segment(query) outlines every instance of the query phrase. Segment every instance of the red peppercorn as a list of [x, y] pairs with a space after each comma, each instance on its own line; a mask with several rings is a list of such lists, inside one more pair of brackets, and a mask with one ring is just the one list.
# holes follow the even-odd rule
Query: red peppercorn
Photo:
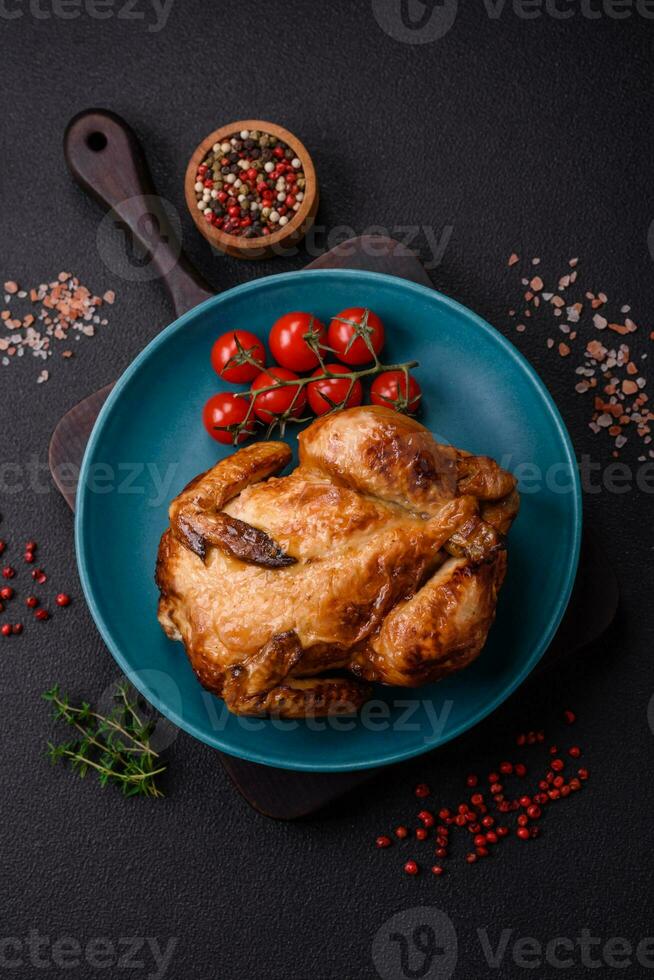
[[523, 763], [519, 763], [514, 766], [514, 771], [517, 776], [523, 777], [527, 774], [527, 768]]
[[440, 820], [447, 821], [451, 817], [451, 813], [449, 809], [444, 808], [440, 810], [438, 815]]
[[49, 612], [45, 609], [37, 609], [35, 613], [35, 618], [41, 621], [45, 621], [49, 619]]
[[418, 819], [422, 822], [425, 827], [432, 827], [435, 823], [435, 819], [432, 813], [426, 810], [423, 810], [418, 813]]
[[436, 826], [436, 833], [438, 836], [442, 836], [446, 838], [449, 836], [449, 827], [442, 825]]
[[479, 834], [474, 837], [473, 842], [476, 847], [484, 847], [486, 843], [486, 836], [483, 834]]
[[431, 868], [431, 872], [436, 876], [440, 876], [444, 873], [444, 869], [440, 866], [436, 865]]
[[430, 790], [429, 786], [425, 783], [421, 783], [416, 786], [414, 792], [415, 796], [420, 799], [423, 799], [430, 795]]
[[578, 771], [578, 775], [581, 780], [587, 780], [588, 778], [588, 770], [584, 768], [580, 768]]
[[531, 797], [526, 795], [519, 798], [519, 803], [521, 807], [526, 808], [530, 806], [532, 802]]
[[401, 825], [395, 829], [394, 833], [398, 839], [405, 839], [408, 835], [408, 830], [405, 826]]
[[503, 838], [507, 837], [509, 833], [509, 827], [502, 825], [497, 827], [497, 834], [499, 838]]
[[551, 766], [552, 770], [556, 772], [561, 772], [564, 768], [565, 764], [563, 760], [559, 758], [552, 759]]
[[10, 636], [12, 632], [12, 628], [10, 624], [3, 624], [0, 630], [3, 636]]
[[440, 847], [435, 850], [435, 854], [437, 858], [442, 859], [446, 857], [447, 857], [447, 848], [443, 847]]
[[464, 815], [460, 814], [456, 816], [454, 820], [455, 824], [459, 827], [464, 827], [466, 824], [466, 818]]
[[566, 709], [563, 714], [565, 720], [567, 724], [572, 725], [576, 720], [576, 716], [574, 712], [570, 709]]
[[12, 630], [13, 634], [14, 634], [18, 635], [22, 633], [23, 629], [23, 625], [21, 623], [17, 623], [13, 625]]
[[503, 774], [511, 774], [513, 771], [513, 766], [511, 762], [505, 761], [500, 764], [500, 772]]
[[428, 835], [428, 831], [424, 828], [416, 828], [415, 835], [417, 839], [422, 841], [427, 839]]
[[572, 791], [578, 791], [581, 787], [581, 783], [576, 777], [570, 780], [569, 786]]
[[442, 835], [436, 836], [436, 842], [437, 846], [444, 848], [448, 846], [449, 840], [448, 836]]
[[561, 796], [565, 798], [570, 795], [571, 790], [570, 789], [569, 785], [562, 785], [560, 790], [561, 794]]
[[568, 750], [568, 754], [573, 758], [579, 758], [581, 754], [581, 749], [577, 746], [573, 746]]
[[564, 785], [565, 779], [561, 776], [557, 776], [553, 781], [553, 786], [557, 788], [559, 788]]
[[34, 608], [38, 606], [39, 602], [38, 598], [34, 596], [29, 596], [26, 600], [26, 606], [29, 608]]
[[28, 540], [25, 545], [25, 551], [35, 552], [38, 546], [36, 541], [32, 540]]
[[488, 782], [492, 784], [497, 783], [499, 782], [500, 778], [499, 774], [493, 772], [488, 775]]
[[541, 828], [536, 825], [535, 825], [530, 828], [530, 836], [531, 838], [535, 838], [539, 836], [540, 834], [540, 829]]
[[542, 812], [539, 806], [533, 804], [527, 808], [527, 814], [530, 819], [536, 819], [540, 818]]
[[16, 573], [14, 567], [8, 566], [3, 568], [2, 572], [2, 576], [6, 579], [10, 579], [14, 577]]
[[34, 553], [30, 551], [26, 551], [24, 555], [24, 559], [26, 563], [33, 563], [35, 559], [35, 557]]
[[0, 589], [0, 598], [6, 601], [10, 600], [14, 597], [14, 592], [13, 588], [7, 586]]
[[487, 857], [489, 854], [488, 848], [484, 847], [477, 847], [476, 852], [479, 857]]
[[502, 793], [503, 789], [503, 785], [498, 782], [494, 782], [490, 787], [490, 792], [495, 795]]
[[477, 855], [474, 853], [468, 853], [466, 856], [466, 862], [470, 864], [476, 863], [477, 859]]
[[484, 827], [487, 828], [494, 826], [495, 822], [494, 818], [489, 815], [483, 818], [481, 822]]
[[518, 816], [517, 821], [518, 826], [522, 827], [527, 826], [528, 822], [528, 817], [524, 814], [522, 814]]
[[548, 795], [551, 800], [556, 800], [560, 798], [560, 791], [557, 789], [552, 789], [548, 791]]
[[471, 802], [473, 806], [478, 806], [483, 804], [484, 798], [481, 793], [476, 793], [471, 796]]
[[524, 734], [518, 734], [516, 737], [516, 744], [521, 747], [525, 745], [526, 741], [526, 735]]
[[277, 147], [273, 150], [273, 154], [276, 158], [280, 159], [284, 159], [284, 149], [281, 147]]
[[473, 788], [477, 786], [478, 782], [478, 776], [475, 774], [471, 774], [467, 776], [466, 783], [468, 787]]
[[492, 844], [496, 844], [498, 841], [498, 837], [497, 833], [493, 831], [489, 831], [486, 836], [487, 843]]
[[530, 832], [528, 828], [520, 826], [516, 832], [516, 834], [520, 839], [524, 840], [528, 840], [530, 837]]
[[414, 876], [419, 873], [419, 867], [417, 863], [413, 860], [408, 860], [404, 866], [404, 870], [407, 875]]
[[392, 843], [391, 839], [386, 835], [381, 835], [376, 838], [376, 844], [377, 848], [384, 849], [390, 847]]
[[38, 568], [32, 570], [31, 574], [33, 579], [36, 580], [39, 584], [43, 584], [47, 579], [47, 577], [43, 570]]
[[205, 164], [200, 164], [198, 168], [198, 175], [203, 177], [206, 173], [208, 168]]

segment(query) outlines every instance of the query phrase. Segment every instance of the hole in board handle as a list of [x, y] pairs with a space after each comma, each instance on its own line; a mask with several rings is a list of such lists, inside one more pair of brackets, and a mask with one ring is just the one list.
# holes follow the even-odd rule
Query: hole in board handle
[[86, 136], [86, 145], [94, 152], [102, 152], [106, 147], [108, 142], [105, 134], [100, 131], [93, 131]]

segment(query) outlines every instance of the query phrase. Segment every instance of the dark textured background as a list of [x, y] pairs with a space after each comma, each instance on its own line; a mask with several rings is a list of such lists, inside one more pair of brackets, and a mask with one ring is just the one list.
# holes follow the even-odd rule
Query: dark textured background
[[[505, 313], [516, 297], [516, 276], [505, 268], [510, 251], [541, 256], [547, 274], [579, 254], [584, 281], [633, 307], [639, 350], [646, 350], [654, 293], [654, 270], [646, 239], [653, 212], [651, 173], [654, 139], [651, 65], [654, 22], [640, 17], [525, 21], [508, 10], [497, 20], [467, 0], [448, 36], [424, 46], [402, 44], [379, 29], [369, 2], [175, 0], [166, 29], [151, 34], [139, 20], [38, 19], [16, 0], [6, 2], [24, 16], [0, 21], [2, 117], [2, 276], [33, 285], [67, 268], [100, 292], [113, 287], [118, 295], [107, 329], [77, 346], [73, 361], [52, 360], [50, 382], [37, 387], [38, 363], [31, 358], [0, 371], [0, 459], [44, 462], [53, 423], [76, 400], [115, 377], [172, 316], [159, 283], [124, 283], [102, 263], [95, 245], [100, 212], [69, 179], [61, 153], [62, 131], [71, 115], [92, 104], [113, 108], [130, 120], [147, 148], [157, 187], [182, 212], [186, 248], [200, 269], [218, 288], [306, 264], [306, 254], [252, 266], [213, 256], [183, 209], [182, 178], [188, 155], [205, 133], [228, 120], [252, 116], [272, 119], [297, 132], [312, 150], [322, 183], [321, 222], [328, 226], [454, 226], [435, 284], [481, 313], [526, 353], [556, 397], [578, 451], [606, 464], [611, 456], [587, 429], [588, 407], [574, 392], [573, 364], [545, 351], [543, 329], [516, 336]], [[167, 976], [177, 979], [335, 980], [373, 978], [372, 939], [391, 913], [432, 904], [448, 913], [460, 938], [457, 978], [552, 976], [562, 971], [520, 968], [508, 954], [500, 972], [485, 962], [475, 930], [488, 926], [494, 941], [504, 927], [544, 942], [588, 929], [604, 940], [623, 935], [634, 944], [654, 931], [648, 908], [651, 874], [652, 736], [646, 715], [652, 692], [652, 497], [602, 492], [586, 498], [586, 521], [603, 540], [621, 581], [622, 609], [612, 634], [580, 658], [524, 688], [480, 727], [433, 756], [391, 771], [320, 816], [291, 826], [270, 822], [249, 809], [231, 787], [212, 750], [181, 733], [170, 750], [165, 801], [130, 801], [47, 765], [42, 749], [53, 727], [39, 693], [56, 679], [73, 694], [96, 699], [117, 674], [80, 596], [74, 561], [71, 515], [44, 475], [39, 488], [2, 494], [0, 534], [17, 543], [36, 536], [51, 577], [45, 590], [67, 587], [77, 599], [69, 611], [1, 646], [1, 936], [27, 937], [30, 928], [50, 937], [149, 936], [179, 941]], [[496, 859], [468, 869], [459, 852], [443, 880], [403, 878], [399, 865], [414, 849], [375, 852], [373, 837], [413, 814], [412, 786], [427, 777], [449, 803], [461, 795], [461, 777], [471, 768], [485, 773], [509, 752], [516, 729], [546, 724], [554, 739], [569, 739], [559, 716], [568, 703], [580, 713], [574, 737], [584, 745], [592, 778], [586, 790], [547, 815], [543, 840], [530, 846], [508, 841]], [[26, 965], [14, 976], [96, 976], [89, 967], [58, 971]], [[100, 975], [145, 977], [152, 966], [140, 968], [97, 971]], [[587, 975], [578, 955], [569, 976]], [[623, 457], [634, 464], [637, 454], [630, 446]], [[643, 975], [635, 964], [622, 975]]]

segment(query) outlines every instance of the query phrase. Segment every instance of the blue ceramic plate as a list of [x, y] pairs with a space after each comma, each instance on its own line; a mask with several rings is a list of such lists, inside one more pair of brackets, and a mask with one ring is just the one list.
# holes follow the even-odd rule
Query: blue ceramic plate
[[[77, 502], [76, 537], [79, 568], [85, 594], [100, 632], [123, 672], [157, 709], [186, 731], [227, 753], [264, 764], [300, 770], [331, 771], [360, 769], [387, 764], [427, 751], [473, 726], [504, 701], [529, 673], [548, 646], [566, 608], [577, 568], [581, 523], [580, 489], [571, 442], [550, 396], [528, 363], [502, 336], [472, 312], [435, 291], [392, 277], [358, 271], [318, 270], [259, 279], [211, 299], [174, 322], [141, 353], [116, 384], [95, 425], [84, 459]], [[167, 503], [189, 480], [231, 450], [212, 441], [202, 427], [201, 410], [206, 399], [223, 385], [211, 369], [209, 354], [213, 339], [230, 328], [248, 328], [264, 338], [275, 318], [292, 309], [310, 310], [324, 320], [348, 306], [370, 306], [383, 318], [387, 329], [386, 363], [417, 358], [421, 365], [415, 372], [424, 392], [423, 422], [442, 439], [477, 453], [489, 454], [521, 478], [522, 510], [510, 534], [509, 570], [488, 644], [475, 664], [444, 682], [417, 690], [379, 688], [361, 719], [302, 722], [236, 718], [227, 712], [222, 701], [200, 688], [181, 646], [166, 639], [156, 619], [157, 592], [152, 576], [159, 538], [167, 523]]]

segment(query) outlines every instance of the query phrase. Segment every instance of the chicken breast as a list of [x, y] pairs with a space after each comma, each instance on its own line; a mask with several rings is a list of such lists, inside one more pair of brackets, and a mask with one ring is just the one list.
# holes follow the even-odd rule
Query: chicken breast
[[290, 463], [291, 450], [282, 442], [262, 442], [240, 449], [191, 482], [170, 505], [170, 525], [161, 538], [155, 577], [160, 590], [159, 621], [170, 639], [182, 641], [199, 681], [238, 714], [295, 717], [355, 712], [370, 695], [371, 682], [411, 687], [434, 681], [468, 665], [482, 650], [494, 617], [497, 598], [506, 570], [506, 535], [520, 506], [515, 479], [491, 460], [438, 444], [419, 422], [382, 407], [365, 406], [323, 416], [299, 434], [299, 466], [287, 476], [276, 476]]

